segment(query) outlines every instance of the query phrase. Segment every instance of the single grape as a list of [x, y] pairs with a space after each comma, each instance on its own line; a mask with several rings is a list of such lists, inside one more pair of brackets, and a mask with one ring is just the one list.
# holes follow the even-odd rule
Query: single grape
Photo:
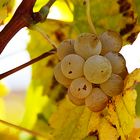
[[60, 61], [61, 60], [65, 57], [65, 56], [69, 54], [73, 54], [74, 52], [74, 44], [75, 40], [71, 39], [66, 39], [68, 40], [63, 40], [65, 41], [61, 42], [57, 49], [57, 55]]
[[84, 74], [87, 80], [95, 84], [100, 84], [104, 82], [109, 79], [109, 78], [111, 75], [112, 71], [112, 67], [108, 59], [100, 55], [94, 55], [87, 59], [84, 65]]
[[55, 66], [54, 71], [54, 76], [55, 78], [58, 82], [66, 87], [67, 87], [71, 84], [72, 80], [65, 77], [62, 72], [61, 69], [61, 62], [60, 62]]
[[108, 100], [108, 98], [106, 94], [99, 88], [93, 88], [92, 92], [91, 93], [85, 100], [85, 104], [90, 110], [94, 112], [98, 112], [102, 110], [106, 107]]
[[111, 51], [115, 52], [119, 52], [121, 50], [122, 46], [122, 41], [121, 37], [117, 32], [109, 30], [108, 30], [104, 32], [99, 36], [99, 38], [102, 44], [102, 49], [101, 54], [104, 55], [109, 52]]
[[92, 90], [92, 84], [83, 77], [79, 77], [81, 78], [74, 79], [71, 84], [70, 87], [70, 91], [73, 96], [79, 99], [83, 99], [89, 95]]
[[105, 56], [110, 62], [112, 66], [112, 73], [118, 74], [118, 75], [123, 72], [126, 68], [126, 62], [123, 56], [119, 53], [112, 52], [108, 52]]
[[82, 35], [81, 33], [75, 41], [74, 48], [74, 49], [77, 54], [81, 56], [85, 59], [86, 59], [93, 55], [100, 54], [102, 47], [100, 40], [98, 39], [97, 35], [96, 35], [92, 33], [82, 33]]
[[78, 106], [84, 105], [85, 103], [85, 99], [81, 99], [74, 97], [71, 93], [69, 89], [68, 88], [68, 92], [67, 95], [69, 100], [74, 104]]
[[128, 74], [128, 71], [126, 67], [125, 68], [121, 73], [117, 74], [122, 77], [123, 81], [125, 79]]
[[122, 78], [118, 75], [114, 74], [112, 74], [110, 78], [105, 82], [101, 84], [100, 83], [100, 88], [104, 91], [105, 95], [106, 93], [107, 95], [113, 97], [111, 96], [115, 96], [121, 93], [122, 92], [124, 83]]
[[82, 76], [83, 74], [83, 68], [85, 60], [80, 56], [75, 54], [71, 54], [64, 57], [64, 58], [61, 62], [61, 69], [63, 73], [67, 78], [74, 79]]

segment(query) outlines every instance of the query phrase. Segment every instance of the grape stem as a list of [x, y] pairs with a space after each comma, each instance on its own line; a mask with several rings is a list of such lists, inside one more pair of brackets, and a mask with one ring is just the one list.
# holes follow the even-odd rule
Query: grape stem
[[29, 27], [33, 25], [34, 25], [39, 22], [43, 22], [46, 18], [49, 12], [49, 10], [52, 5], [56, 0], [49, 0], [49, 2], [41, 8], [39, 12], [33, 12], [33, 8], [36, 1], [37, 0], [23, 0], [22, 2], [17, 9], [14, 15], [7, 25], [5, 27], [0, 33], [0, 54], [2, 53], [7, 44], [13, 37], [18, 31], [24, 27]]
[[7, 126], [18, 129], [19, 130], [24, 131], [34, 136], [38, 136], [44, 138], [45, 140], [45, 136], [44, 136], [41, 134], [37, 132], [27, 129], [22, 127], [8, 122], [3, 120], [0, 120], [0, 124], [1, 123]]
[[86, 5], [86, 11], [88, 23], [93, 33], [97, 34], [96, 30], [91, 17], [90, 8], [90, 0], [84, 0], [84, 4]]
[[30, 28], [30, 29], [34, 30], [40, 33], [49, 43], [50, 45], [51, 43], [51, 45], [55, 50], [57, 47], [54, 41], [50, 39], [49, 35], [39, 26], [37, 25], [35, 25]]
[[39, 61], [51, 55], [56, 53], [56, 51], [57, 50], [53, 49], [48, 52], [46, 52], [35, 58], [17, 67], [8, 71], [1, 74], [0, 75], [0, 80], [18, 71], [26, 67]]

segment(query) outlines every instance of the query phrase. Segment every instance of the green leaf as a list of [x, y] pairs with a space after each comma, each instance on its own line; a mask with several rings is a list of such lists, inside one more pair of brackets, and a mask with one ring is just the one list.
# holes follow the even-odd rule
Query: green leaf
[[[137, 23], [137, 13], [135, 9], [134, 1], [129, 0], [123, 1], [118, 1], [120, 2], [110, 0], [106, 1], [107, 0], [90, 0], [91, 17], [92, 19], [98, 34], [108, 29], [110, 29], [119, 32], [123, 38], [125, 44], [129, 42], [132, 43], [135, 39], [139, 31], [139, 26]], [[81, 32], [92, 32], [91, 28], [89, 26], [86, 13], [86, 5], [83, 5], [82, 1], [80, 0], [72, 0], [73, 3], [75, 8], [74, 9], [74, 24], [80, 33]], [[128, 8], [126, 7], [129, 6]]]
[[138, 21], [140, 24], [140, 1], [138, 0], [133, 1], [135, 2], [135, 4], [138, 16]]
[[28, 90], [28, 92], [26, 100], [26, 110], [24, 118], [22, 124], [22, 126], [30, 128], [32, 128], [32, 127], [35, 123], [37, 119], [37, 114], [41, 112], [42, 111], [42, 107], [45, 106], [46, 102], [48, 102], [49, 99], [47, 97], [43, 97], [42, 94], [43, 88], [40, 84], [40, 87], [38, 84], [35, 88], [32, 84]]

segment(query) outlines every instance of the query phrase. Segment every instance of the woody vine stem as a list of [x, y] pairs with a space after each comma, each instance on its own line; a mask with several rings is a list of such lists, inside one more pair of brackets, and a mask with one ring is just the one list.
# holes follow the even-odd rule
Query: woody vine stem
[[[51, 0], [45, 5], [41, 8], [39, 12], [34, 13], [33, 10], [34, 5], [36, 1], [37, 0], [23, 0], [19, 7], [17, 9], [14, 15], [10, 21], [0, 33], [0, 54], [1, 54], [8, 43], [18, 31], [24, 27], [35, 29], [38, 27], [34, 27], [35, 24], [39, 22], [43, 22], [46, 18], [49, 12], [49, 10], [52, 5], [56, 0]], [[24, 64], [20, 66], [6, 72], [2, 74], [0, 74], [0, 80], [14, 73], [19, 70], [24, 68], [40, 60], [45, 58], [50, 55], [54, 54], [56, 52], [56, 48], [54, 43], [52, 42], [51, 41], [48, 36], [43, 33], [45, 32], [41, 32], [41, 28], [40, 31], [39, 29], [40, 33], [46, 38], [53, 47], [55, 49], [53, 49], [48, 52], [46, 52], [39, 56]], [[0, 124], [1, 123], [5, 125], [10, 126], [17, 129], [24, 131], [31, 134], [35, 136], [39, 136], [45, 138], [45, 137], [38, 133], [27, 129], [20, 126], [15, 125], [10, 123], [3, 120], [0, 120]]]
[[[17, 9], [14, 15], [7, 25], [5, 27], [0, 33], [0, 54], [1, 54], [8, 43], [18, 31], [24, 27], [25, 27], [37, 30], [35, 29], [39, 29], [38, 28], [34, 26], [39, 22], [44, 22], [49, 12], [50, 7], [51, 7], [56, 0], [49, 0], [49, 2], [42, 7], [39, 12], [33, 12], [33, 8], [36, 1], [37, 0], [23, 0], [22, 2]], [[43, 54], [32, 60], [31, 61], [24, 64], [5, 73], [1, 74], [0, 75], [0, 80], [17, 71], [32, 64], [54, 53], [54, 52], [56, 48], [55, 44], [52, 42], [51, 41], [47, 35], [44, 35], [44, 32], [41, 32], [41, 30], [39, 30], [42, 35], [50, 42], [54, 49], [55, 48], [52, 53], [52, 51], [48, 52], [46, 52]]]
[[[14, 15], [10, 21], [0, 33], [0, 54], [2, 53], [7, 44], [18, 31], [24, 27], [26, 27], [30, 29], [38, 31], [52, 46], [54, 49], [39, 56], [30, 61], [15, 68], [4, 73], [0, 74], [0, 80], [22, 69], [32, 64], [45, 58], [50, 55], [55, 53], [56, 51], [56, 45], [42, 29], [37, 25], [35, 25], [39, 22], [44, 22], [49, 12], [49, 10], [52, 5], [56, 0], [51, 0], [45, 5], [41, 8], [39, 12], [34, 13], [33, 10], [34, 5], [36, 1], [37, 0], [33, 0], [27, 1], [29, 0], [23, 0], [19, 7], [17, 9]], [[91, 17], [90, 8], [90, 0], [83, 0], [83, 4], [86, 5], [86, 10], [87, 20], [92, 31], [92, 32], [96, 34], [96, 31]]]
[[0, 55], [4, 49], [5, 48], [7, 44], [11, 39], [18, 31], [24, 27], [28, 27], [28, 28], [34, 25], [39, 22], [43, 22], [46, 18], [49, 12], [49, 10], [52, 5], [56, 0], [51, 0], [45, 5], [41, 8], [39, 12], [34, 13], [33, 10], [34, 5], [36, 1], [37, 0], [23, 0], [19, 7], [17, 9], [14, 15], [10, 21], [0, 33]]

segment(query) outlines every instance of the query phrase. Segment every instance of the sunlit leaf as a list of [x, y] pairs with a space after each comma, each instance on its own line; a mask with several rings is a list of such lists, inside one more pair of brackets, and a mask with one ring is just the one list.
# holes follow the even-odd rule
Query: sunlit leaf
[[139, 0], [135, 0], [134, 3], [135, 3], [138, 16], [138, 21], [140, 24], [140, 1]]
[[36, 0], [36, 1], [33, 11], [34, 9], [34, 13], [35, 12], [39, 11], [41, 7], [45, 5], [49, 0], [44, 0], [46, 1], [42, 0]]
[[[130, 0], [120, 1], [121, 0], [116, 1], [108, 0], [109, 1], [103, 0], [90, 0], [91, 16], [96, 29], [98, 34], [108, 29], [110, 29], [119, 32], [123, 38], [124, 42], [124, 43], [128, 42], [132, 43], [135, 40], [136, 36], [140, 30], [139, 31], [139, 27], [137, 23], [137, 15], [134, 4], [134, 1]], [[75, 26], [78, 30], [80, 32], [92, 32], [91, 28], [89, 26], [86, 13], [86, 7], [81, 0], [72, 0], [74, 4], [74, 20]]]
[[[67, 139], [70, 140], [74, 140], [91, 139], [89, 138], [104, 140], [116, 140], [120, 139], [125, 140], [131, 134], [134, 127], [134, 121], [136, 116], [135, 111], [136, 100], [138, 100], [136, 91], [134, 87], [135, 85], [135, 80], [139, 78], [137, 71], [135, 71], [129, 75], [126, 79], [123, 93], [111, 99], [106, 109], [102, 112], [97, 113], [93, 113], [84, 106], [80, 107], [75, 106], [66, 99], [65, 99], [66, 90], [60, 85], [56, 82], [53, 76], [53, 69], [57, 62], [58, 64], [58, 59], [56, 55], [53, 55], [37, 63], [32, 66], [32, 81], [29, 89], [33, 89], [28, 93], [26, 103], [27, 103], [25, 116], [23, 121], [25, 127], [29, 127], [40, 132], [46, 136], [48, 140], [51, 139], [63, 140]], [[90, 1], [91, 13], [93, 21], [98, 34], [108, 29], [114, 30], [120, 33], [125, 43], [129, 42], [133, 42], [137, 34], [140, 26], [136, 24], [137, 16], [134, 5], [133, 1], [127, 0], [123, 3], [122, 1], [114, 1], [96, 0], [94, 1]], [[70, 38], [75, 38], [79, 33], [84, 32], [92, 32], [90, 27], [88, 23], [86, 12], [86, 5], [83, 5], [83, 0], [70, 0], [73, 4], [74, 9], [73, 13], [74, 18], [73, 22], [64, 22], [56, 20], [52, 20], [48, 19], [43, 23], [39, 23], [38, 26], [42, 29], [49, 35], [50, 39], [54, 41], [57, 45], [65, 39]], [[28, 50], [31, 58], [33, 58], [51, 49], [51, 45], [38, 33], [34, 31], [30, 31], [31, 40], [28, 46]], [[60, 4], [57, 5], [62, 13], [63, 10], [67, 13], [64, 7], [60, 0]], [[44, 1], [37, 1], [36, 6], [37, 11]], [[126, 3], [129, 7], [125, 7]], [[41, 91], [37, 89], [41, 87]], [[45, 133], [44, 128], [46, 131]]]
[[137, 95], [136, 108], [136, 113], [140, 118], [140, 86], [139, 83], [136, 87]]
[[[22, 126], [23, 126], [34, 129], [40, 131], [40, 133], [44, 133], [43, 127], [41, 127], [40, 124], [44, 123], [44, 127], [48, 127], [48, 122], [47, 122], [51, 115], [56, 109], [56, 104], [54, 104], [65, 97], [66, 91], [64, 87], [63, 87], [55, 81], [53, 74], [53, 69], [56, 64], [58, 61], [58, 59], [56, 55], [52, 55], [41, 61], [37, 63], [32, 66], [32, 80], [31, 84], [27, 93], [26, 102], [26, 110], [25, 115], [23, 119]], [[70, 27], [66, 23], [53, 20], [48, 20], [45, 22], [38, 25], [50, 36], [50, 38], [57, 44], [64, 39], [68, 37], [67, 34], [71, 34], [69, 33]], [[35, 31], [30, 31], [31, 39], [31, 40], [28, 46], [28, 50], [30, 53], [30, 57], [33, 58], [43, 53], [48, 51], [52, 48], [48, 41], [43, 38], [40, 34]], [[40, 119], [40, 113], [44, 118], [44, 120]], [[40, 129], [37, 128], [37, 125], [40, 125]]]
[[11, 12], [14, 6], [15, 1], [13, 0], [0, 0], [0, 25], [5, 23], [4, 22], [4, 21], [8, 16]]
[[[73, 20], [73, 15], [71, 10], [73, 9], [73, 5], [70, 1], [68, 6], [67, 3], [63, 0], [57, 0], [52, 6], [50, 9], [49, 13], [48, 18], [52, 19], [56, 19], [61, 21], [72, 22]], [[48, 0], [47, 1], [41, 0], [37, 0], [35, 4], [34, 9], [35, 12], [40, 10], [41, 7], [45, 5], [48, 1]], [[70, 8], [72, 9], [69, 9]]]
[[140, 128], [134, 128], [129, 137], [128, 140], [140, 140]]
[[8, 128], [0, 132], [0, 136], [1, 140], [19, 140], [18, 135], [19, 134], [10, 132], [10, 129]]
[[[131, 101], [133, 99], [134, 101], [136, 97], [136, 101], [135, 105], [136, 103], [135, 107], [136, 111], [136, 115], [139, 116], [140, 114], [140, 107], [139, 109], [140, 101], [140, 90], [139, 92], [140, 88], [139, 90], [140, 86], [139, 84], [140, 80], [140, 69], [137, 69], [133, 71], [126, 79], [127, 83], [126, 81], [125, 91], [127, 94], [126, 95], [131, 93], [132, 95], [133, 93], [133, 97], [134, 98], [130, 99]], [[130, 104], [130, 102], [126, 102], [124, 103]], [[133, 111], [133, 114], [135, 110], [130, 110]], [[129, 111], [131, 108], [128, 108]]]
[[7, 86], [6, 88], [6, 84], [5, 86], [1, 81], [0, 83], [0, 97], [2, 97], [8, 94], [9, 90]]
[[120, 95], [113, 97], [110, 101], [107, 108], [103, 111], [98, 113], [93, 113], [90, 111], [85, 107], [84, 106], [80, 107], [74, 105], [67, 100], [62, 101], [59, 105], [58, 110], [52, 116], [50, 120], [51, 127], [54, 129], [52, 133], [55, 140], [56, 139], [62, 140], [65, 139], [73, 140], [76, 138], [77, 140], [81, 140], [82, 139], [87, 138], [92, 135], [97, 137], [101, 140], [107, 140], [111, 139], [116, 140], [121, 138], [122, 140], [126, 140], [126, 139], [133, 131], [135, 120], [135, 109], [137, 94], [135, 87], [134, 89], [137, 80], [140, 80], [139, 73], [139, 69], [137, 69], [129, 75], [127, 77], [125, 80], [125, 84], [124, 89], [122, 95]]
[[[6, 117], [6, 113], [5, 115], [6, 112], [5, 107], [5, 103], [3, 99], [1, 97], [0, 100], [0, 119], [5, 119]], [[1, 130], [1, 125], [0, 128]]]
[[47, 97], [42, 96], [43, 87], [38, 85], [35, 89], [32, 85], [31, 85], [28, 91], [28, 93], [26, 101], [26, 110], [24, 118], [22, 124], [22, 126], [29, 128], [33, 128], [32, 127], [35, 123], [37, 119], [37, 114], [41, 112], [43, 107], [48, 101]]
[[[105, 140], [112, 139], [114, 140], [118, 138], [118, 135], [115, 128], [104, 118], [103, 118], [101, 113], [93, 113], [90, 111], [85, 107], [84, 106], [80, 107], [75, 106], [67, 100], [64, 100], [64, 101], [60, 103], [58, 110], [52, 117], [50, 120], [51, 127], [55, 130], [51, 133], [53, 133], [54, 139], [63, 140], [63, 139], [76, 140], [74, 139], [79, 140], [86, 138], [85, 139], [91, 135], [98, 137], [99, 137], [100, 140]], [[61, 116], [61, 120], [60, 118]], [[60, 121], [57, 121], [58, 120]]]

